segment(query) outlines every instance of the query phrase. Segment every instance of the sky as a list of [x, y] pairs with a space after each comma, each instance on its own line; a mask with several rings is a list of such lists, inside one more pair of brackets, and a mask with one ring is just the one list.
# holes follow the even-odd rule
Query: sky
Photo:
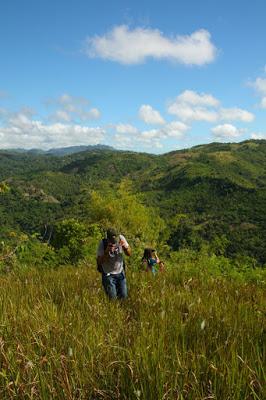
[[40, 148], [45, 150], [58, 147], [102, 144], [121, 149], [159, 154], [212, 142], [238, 142], [249, 139], [266, 139], [266, 0], [163, 0], [96, 0], [1, 0], [0, 5], [0, 148]]

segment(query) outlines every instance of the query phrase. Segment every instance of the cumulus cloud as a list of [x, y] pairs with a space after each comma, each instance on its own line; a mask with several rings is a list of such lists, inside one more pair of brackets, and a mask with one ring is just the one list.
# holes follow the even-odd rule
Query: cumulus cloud
[[78, 97], [70, 95], [66, 93], [55, 99], [49, 99], [47, 102], [48, 106], [59, 107], [50, 117], [51, 120], [56, 121], [66, 122], [75, 121], [86, 121], [100, 119], [101, 115], [100, 111], [96, 108], [90, 108], [89, 105], [90, 104], [89, 100], [83, 97]]
[[158, 149], [163, 147], [163, 141], [169, 139], [180, 139], [184, 137], [186, 133], [190, 128], [189, 126], [182, 122], [177, 121], [173, 121], [169, 123], [165, 123], [162, 127], [146, 130], [141, 131], [131, 125], [126, 125], [122, 124], [116, 125], [116, 130], [117, 132], [114, 137], [117, 147], [122, 148], [133, 148], [137, 145], [140, 145], [144, 148], [148, 149], [148, 151], [152, 151], [153, 147]]
[[162, 117], [158, 111], [154, 109], [149, 105], [142, 105], [139, 110], [139, 118], [147, 124], [156, 125], [161, 125], [165, 123], [164, 119]]
[[166, 140], [170, 138], [180, 139], [184, 137], [186, 133], [190, 128], [189, 126], [181, 122], [175, 121], [164, 125], [162, 128], [158, 129], [145, 130], [139, 133], [140, 134], [134, 138], [141, 143], [151, 146], [160, 147], [162, 146], [161, 140]]
[[69, 105], [82, 106], [87, 105], [89, 104], [89, 100], [86, 98], [82, 96], [73, 96], [67, 93], [64, 93], [56, 99], [55, 98], [55, 102], [57, 102], [62, 105]]
[[209, 109], [209, 107], [216, 107], [219, 105], [219, 101], [216, 98], [209, 94], [202, 93], [200, 94], [194, 91], [190, 90], [186, 90], [176, 97], [174, 101], [170, 103], [167, 110], [169, 114], [174, 115], [183, 121], [200, 121], [213, 122], [218, 120], [218, 114], [216, 110]]
[[221, 108], [219, 111], [219, 119], [223, 120], [227, 120], [231, 121], [236, 120], [244, 122], [251, 122], [253, 121], [255, 117], [252, 113], [242, 109], [238, 108]]
[[122, 64], [137, 64], [145, 62], [146, 58], [161, 59], [166, 59], [188, 65], [202, 65], [214, 61], [217, 51], [216, 46], [212, 43], [210, 33], [206, 30], [202, 29], [194, 32], [190, 35], [167, 37], [157, 29], [141, 28], [130, 29], [127, 25], [116, 26], [104, 35], [100, 36], [88, 37], [85, 42], [84, 53], [90, 57], [98, 57], [104, 59], [118, 62]]
[[94, 127], [82, 126], [78, 124], [64, 124], [62, 123], [46, 124], [39, 120], [34, 120], [26, 113], [21, 112], [10, 115], [6, 125], [0, 128], [1, 142], [1, 148], [12, 148], [16, 147], [31, 148], [36, 147], [46, 149], [52, 147], [70, 146], [74, 145], [89, 144], [93, 145], [103, 141], [106, 131], [99, 127]]
[[136, 134], [138, 133], [138, 129], [132, 125], [130, 124], [124, 124], [120, 123], [122, 124], [117, 124], [115, 127], [116, 132], [119, 134]]
[[228, 121], [238, 120], [244, 122], [250, 122], [254, 120], [254, 115], [248, 111], [238, 108], [220, 108], [220, 101], [210, 94], [200, 93], [190, 90], [186, 90], [178, 96], [169, 104], [167, 109], [168, 113], [174, 115], [183, 121], [203, 121], [207, 122]]
[[100, 118], [101, 116], [101, 115], [100, 111], [96, 108], [91, 108], [91, 109], [87, 111], [85, 110], [77, 110], [76, 113], [78, 116], [82, 121], [91, 120], [95, 120]]
[[59, 120], [60, 121], [69, 122], [71, 121], [71, 117], [70, 113], [66, 112], [68, 111], [62, 110], [58, 110], [53, 114], [52, 119], [53, 119], [57, 121]]
[[254, 132], [251, 134], [251, 138], [253, 139], [260, 140], [264, 139], [265, 141], [266, 137], [266, 133], [258, 132]]
[[175, 121], [174, 121], [165, 125], [160, 131], [163, 137], [168, 138], [179, 138], [177, 139], [183, 138], [185, 134], [190, 128], [189, 126], [181, 122]]
[[183, 92], [178, 96], [177, 95], [176, 102], [179, 103], [183, 104], [181, 103], [189, 104], [195, 106], [210, 106], [215, 107], [219, 106], [220, 101], [210, 94], [202, 93], [200, 93], [200, 94], [194, 91], [190, 90], [186, 90]]
[[168, 108], [168, 112], [173, 115], [174, 115], [179, 118], [183, 121], [198, 121], [213, 122], [217, 121], [218, 117], [218, 113], [216, 111], [205, 109], [207, 108], [199, 107], [193, 107], [189, 105], [185, 104], [172, 103]]
[[133, 137], [118, 133], [114, 135], [114, 141], [116, 148], [121, 149], [126, 149], [130, 150], [134, 149], [135, 143]]
[[230, 124], [222, 124], [224, 125], [219, 125], [215, 127], [214, 126], [211, 130], [215, 138], [219, 140], [230, 139], [236, 138], [240, 136], [243, 132], [243, 129], [239, 129], [234, 126]]

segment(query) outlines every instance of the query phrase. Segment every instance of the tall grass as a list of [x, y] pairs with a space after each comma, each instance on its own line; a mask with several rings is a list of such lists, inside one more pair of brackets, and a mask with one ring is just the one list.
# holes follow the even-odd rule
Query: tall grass
[[127, 271], [129, 298], [123, 302], [107, 300], [101, 288], [100, 277], [93, 266], [75, 268], [71, 267], [41, 272], [36, 270], [13, 273], [0, 277], [0, 399], [176, 399], [210, 399], [225, 400], [264, 399], [263, 386], [265, 382], [265, 331], [263, 286], [259, 284], [211, 273], [201, 265], [190, 269], [188, 265], [180, 265], [154, 277], [143, 272]]

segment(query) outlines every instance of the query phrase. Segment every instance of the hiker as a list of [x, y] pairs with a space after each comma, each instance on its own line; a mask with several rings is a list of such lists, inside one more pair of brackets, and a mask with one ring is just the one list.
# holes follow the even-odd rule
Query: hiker
[[163, 261], [160, 260], [155, 249], [150, 248], [146, 248], [145, 247], [144, 252], [142, 259], [142, 264], [144, 267], [146, 272], [147, 272], [151, 271], [154, 275], [159, 271], [163, 271], [164, 269], [164, 265]]
[[108, 229], [107, 231], [106, 238], [100, 241], [97, 252], [97, 270], [102, 273], [102, 284], [107, 295], [110, 299], [117, 298], [123, 299], [127, 297], [127, 286], [125, 272], [125, 264], [123, 258], [123, 253], [130, 257], [131, 253], [131, 249], [127, 241], [123, 235], [118, 235], [115, 229]]

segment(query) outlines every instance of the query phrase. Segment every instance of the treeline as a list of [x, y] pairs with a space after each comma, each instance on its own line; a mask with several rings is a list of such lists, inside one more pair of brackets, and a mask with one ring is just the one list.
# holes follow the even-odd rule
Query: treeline
[[59, 157], [41, 155], [0, 153], [0, 227], [2, 259], [15, 250], [16, 258], [24, 252], [24, 259], [36, 250], [36, 260], [43, 260], [38, 253], [42, 253], [47, 263], [76, 262], [81, 258], [95, 253], [95, 245], [108, 225], [113, 225], [133, 241], [136, 248], [140, 249], [147, 245], [159, 246], [167, 254], [184, 249], [199, 252], [207, 249], [209, 253], [233, 259], [237, 262], [244, 262], [252, 266], [266, 264], [265, 242], [266, 238], [266, 141], [249, 141], [238, 144], [212, 144], [158, 156], [137, 153], [102, 150], [86, 152]]

